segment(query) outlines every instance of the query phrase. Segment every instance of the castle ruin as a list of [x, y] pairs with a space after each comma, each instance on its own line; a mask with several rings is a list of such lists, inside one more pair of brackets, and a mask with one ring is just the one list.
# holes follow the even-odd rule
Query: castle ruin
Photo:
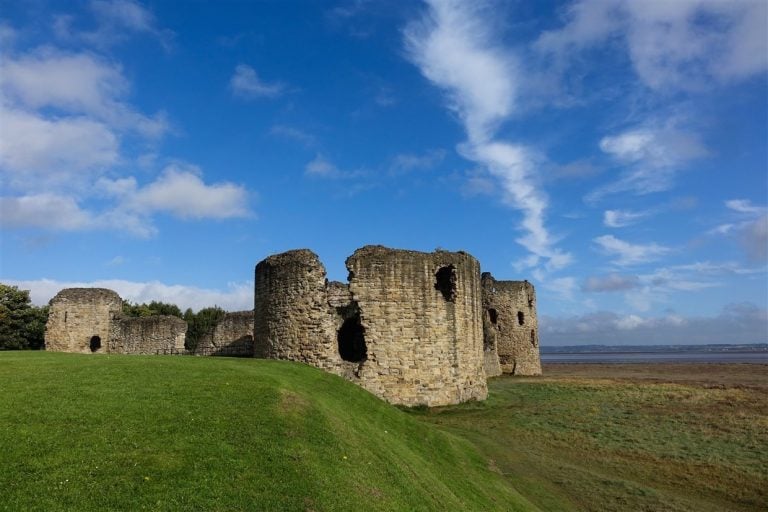
[[[478, 260], [464, 252], [437, 251], [429, 253], [366, 245], [347, 259], [348, 283], [328, 282], [323, 264], [311, 250], [302, 249], [271, 255], [255, 266], [254, 311], [227, 313], [211, 332], [199, 339], [196, 355], [239, 355], [299, 361], [336, 374], [354, 382], [383, 399], [395, 404], [437, 406], [487, 398], [486, 378], [502, 374], [537, 375], [541, 374], [534, 286], [526, 281], [496, 281], [488, 272], [481, 275]], [[166, 316], [131, 318], [122, 314], [122, 299], [112, 290], [75, 288], [63, 290], [52, 299], [45, 338], [47, 350], [88, 353], [151, 354], [184, 352], [187, 323], [177, 317]]]
[[45, 338], [46, 350], [66, 352], [93, 353], [155, 354], [161, 351], [183, 351], [187, 325], [185, 321], [174, 316], [155, 316], [139, 318], [125, 316], [122, 312], [122, 300], [118, 294], [111, 290], [99, 288], [72, 288], [62, 290], [51, 300], [48, 320], [46, 325]]

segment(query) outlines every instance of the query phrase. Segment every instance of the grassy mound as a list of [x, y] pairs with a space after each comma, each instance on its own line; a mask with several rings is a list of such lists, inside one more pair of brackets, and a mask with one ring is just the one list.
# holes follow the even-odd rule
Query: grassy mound
[[528, 510], [533, 509], [470, 443], [384, 403], [351, 383], [307, 366], [285, 362], [242, 359], [142, 356], [91, 356], [30, 352], [0, 353], [0, 510]]

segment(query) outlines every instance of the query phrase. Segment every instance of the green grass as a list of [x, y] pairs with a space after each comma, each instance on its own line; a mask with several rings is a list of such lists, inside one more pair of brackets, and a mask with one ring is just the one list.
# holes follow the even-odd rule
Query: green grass
[[[505, 510], [594, 511], [768, 511], [768, 378], [741, 367], [718, 367], [719, 377], [708, 379], [709, 366], [691, 366], [691, 383], [591, 378], [588, 366], [579, 367], [580, 376], [491, 379], [489, 400], [433, 409], [398, 410], [342, 379], [307, 366], [287, 362], [245, 359], [145, 356], [97, 356], [35, 352], [0, 352], [0, 510], [272, 510], [287, 511], [410, 510], [467, 511]], [[649, 364], [645, 376], [669, 371]]]
[[385, 403], [345, 380], [300, 364], [265, 360], [147, 356], [91, 356], [37, 352], [0, 352], [0, 510], [283, 510], [536, 510], [503, 477], [488, 467], [488, 461], [470, 442]]
[[420, 412], [424, 420], [469, 439], [489, 457], [514, 487], [541, 509], [556, 511], [574, 510], [615, 511], [639, 510], [708, 511], [768, 510], [768, 395], [766, 390], [737, 387], [721, 389], [703, 386], [582, 379], [519, 379], [505, 377], [490, 380], [490, 397], [488, 401]]

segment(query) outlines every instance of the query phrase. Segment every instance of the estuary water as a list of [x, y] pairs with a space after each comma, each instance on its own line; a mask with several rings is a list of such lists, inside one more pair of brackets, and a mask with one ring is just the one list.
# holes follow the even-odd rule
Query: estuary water
[[700, 352], [683, 352], [679, 353], [661, 352], [629, 352], [601, 353], [597, 352], [591, 353], [559, 353], [541, 354], [542, 363], [673, 363], [739, 363], [768, 364], [768, 352], [720, 352], [702, 351]]

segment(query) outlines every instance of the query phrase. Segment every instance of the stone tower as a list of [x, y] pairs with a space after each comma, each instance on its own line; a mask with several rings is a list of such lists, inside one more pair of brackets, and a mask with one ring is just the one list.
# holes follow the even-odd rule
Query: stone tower
[[486, 346], [490, 351], [495, 344], [501, 371], [506, 374], [525, 375], [541, 375], [535, 292], [533, 285], [527, 281], [496, 281], [490, 273], [483, 273], [481, 279], [483, 298], [483, 329]]
[[45, 340], [46, 350], [52, 351], [85, 353], [106, 352], [110, 339], [113, 318], [122, 312], [122, 300], [116, 292], [101, 288], [71, 288], [62, 290], [51, 300], [48, 320], [46, 325]]
[[269, 257], [256, 265], [254, 343], [257, 356], [302, 361], [345, 377], [392, 403], [410, 405], [445, 405], [488, 396], [483, 365], [482, 308], [479, 265], [476, 259], [466, 253], [441, 251], [430, 253], [390, 249], [380, 246], [366, 246], [356, 251], [345, 263], [349, 272], [349, 284], [326, 282], [325, 270], [315, 254], [307, 250], [291, 251]]

